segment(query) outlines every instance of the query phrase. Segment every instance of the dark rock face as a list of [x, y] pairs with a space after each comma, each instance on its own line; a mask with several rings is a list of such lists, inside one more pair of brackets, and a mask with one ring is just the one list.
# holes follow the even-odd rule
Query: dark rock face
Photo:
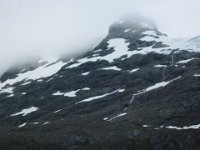
[[7, 71], [1, 78], [0, 89], [0, 149], [61, 149], [78, 150], [85, 149], [108, 150], [145, 150], [149, 149], [162, 150], [185, 150], [192, 149], [196, 150], [200, 149], [200, 138], [199, 134], [200, 114], [200, 54], [197, 47], [187, 47], [188, 41], [182, 42], [184, 47], [174, 47], [172, 42], [167, 42], [172, 40], [158, 30], [156, 26], [148, 21], [140, 20], [124, 20], [115, 23], [110, 27], [108, 36], [96, 47], [84, 55], [72, 60], [50, 60], [46, 62], [41, 61], [25, 67]]

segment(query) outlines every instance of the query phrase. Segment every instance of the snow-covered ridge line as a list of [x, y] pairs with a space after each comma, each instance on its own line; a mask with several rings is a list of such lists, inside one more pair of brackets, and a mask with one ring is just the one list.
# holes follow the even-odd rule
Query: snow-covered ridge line
[[145, 47], [144, 47], [139, 51], [135, 50], [131, 51], [127, 51], [129, 50], [128, 46], [130, 43], [125, 40], [127, 39], [120, 38], [116, 38], [114, 39], [110, 39], [108, 42], [108, 49], [113, 48], [114, 48], [114, 51], [111, 53], [105, 56], [97, 56], [90, 58], [88, 58], [86, 57], [78, 60], [73, 64], [65, 68], [67, 69], [71, 69], [79, 66], [87, 62], [95, 62], [99, 60], [105, 60], [109, 62], [110, 63], [114, 61], [114, 60], [119, 58], [125, 55], [126, 55], [126, 58], [128, 58], [132, 56], [138, 54], [145, 55], [149, 53], [153, 52], [161, 54], [167, 55], [171, 53], [171, 49], [170, 51], [169, 48], [153, 48], [153, 46]]

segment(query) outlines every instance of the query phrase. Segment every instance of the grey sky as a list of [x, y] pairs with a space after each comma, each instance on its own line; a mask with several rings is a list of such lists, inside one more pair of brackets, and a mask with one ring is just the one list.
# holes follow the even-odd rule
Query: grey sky
[[129, 13], [138, 12], [153, 19], [161, 31], [172, 37], [190, 37], [200, 35], [200, 9], [198, 8], [200, 5], [200, 0], [0, 0], [0, 71], [5, 69], [9, 65], [15, 61], [22, 60], [32, 55], [43, 54], [43, 55], [50, 54], [55, 54], [63, 52], [68, 54], [77, 50], [81, 50], [88, 45], [94, 43], [107, 34], [108, 27], [112, 22]]

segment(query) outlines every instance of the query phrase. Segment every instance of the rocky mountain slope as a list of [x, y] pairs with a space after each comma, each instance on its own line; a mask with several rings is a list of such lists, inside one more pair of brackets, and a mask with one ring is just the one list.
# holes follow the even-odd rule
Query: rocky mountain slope
[[31, 63], [18, 68], [10, 69], [1, 76], [0, 89], [0, 149], [67, 149], [73, 150], [77, 149], [130, 150], [145, 150], [149, 149], [162, 150], [171, 150], [180, 149], [178, 150], [200, 149], [200, 116], [200, 43], [199, 37], [188, 39], [172, 39], [158, 30], [156, 25], [147, 19], [130, 18], [128, 19], [123, 19], [111, 25], [107, 37], [96, 47], [82, 56], [70, 59], [64, 58], [58, 58], [38, 59], [35, 63]]

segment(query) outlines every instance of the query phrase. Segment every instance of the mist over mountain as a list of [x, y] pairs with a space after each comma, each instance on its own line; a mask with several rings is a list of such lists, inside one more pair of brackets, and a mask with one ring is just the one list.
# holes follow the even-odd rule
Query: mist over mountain
[[97, 45], [72, 56], [66, 55], [47, 57], [38, 57], [17, 67], [14, 66], [3, 74], [0, 79], [0, 149], [28, 149], [32, 150], [45, 149], [51, 150], [56, 149], [85, 150], [89, 149], [102, 150], [146, 150], [150, 149], [161, 150], [177, 150], [200, 149], [200, 119], [199, 115], [200, 111], [200, 103], [199, 99], [200, 95], [200, 41], [199, 37], [187, 38], [172, 38], [163, 32], [152, 20], [140, 15], [130, 15], [113, 22], [108, 28], [107, 33]]
[[88, 47], [94, 46], [94, 45], [99, 43], [107, 34], [110, 23], [111, 24], [122, 16], [131, 13], [139, 12], [145, 16], [152, 18], [161, 31], [167, 34], [171, 37], [180, 38], [185, 37], [190, 38], [200, 34], [199, 28], [200, 24], [199, 18], [197, 14], [199, 14], [199, 0], [187, 1], [189, 0], [170, 0], [166, 1], [154, 0], [117, 0], [100, 0], [102, 1], [94, 0], [75, 0], [71, 1], [59, 0], [58, 1], [52, 0], [12, 0], [6, 1], [0, 0], [0, 72], [3, 72], [16, 63], [22, 63], [27, 60], [32, 59], [33, 56], [60, 55], [64, 54], [69, 55], [74, 52], [78, 54], [87, 51]]

